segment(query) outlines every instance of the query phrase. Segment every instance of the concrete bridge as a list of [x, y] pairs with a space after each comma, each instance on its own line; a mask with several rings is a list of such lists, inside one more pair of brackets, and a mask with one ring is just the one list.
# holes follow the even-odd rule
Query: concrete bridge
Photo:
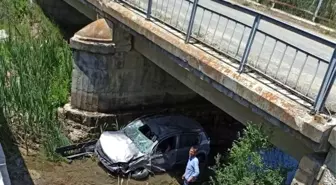
[[[175, 29], [167, 20], [173, 20], [173, 17], [161, 18], [168, 12], [174, 12], [175, 4], [160, 5], [157, 1], [149, 1], [153, 4], [147, 4], [142, 1], [126, 1], [120, 2], [100, 0], [65, 0], [58, 3], [67, 3], [94, 22], [77, 32], [71, 40], [70, 44], [74, 51], [74, 65], [72, 81], [71, 100], [66, 109], [70, 111], [84, 111], [90, 115], [100, 114], [102, 116], [110, 114], [120, 110], [146, 106], [173, 105], [185, 102], [197, 102], [201, 96], [243, 124], [250, 122], [263, 124], [264, 128], [273, 130], [272, 143], [301, 161], [292, 184], [335, 184], [336, 162], [336, 126], [335, 118], [323, 111], [324, 102], [322, 108], [315, 108], [321, 93], [327, 96], [331, 89], [323, 91], [323, 76], [334, 70], [330, 66], [334, 61], [331, 55], [330, 63], [320, 64], [328, 60], [328, 52], [332, 53], [332, 49], [325, 49], [334, 43], [317, 36], [313, 38], [328, 45], [326, 46], [312, 47], [313, 41], [305, 48], [300, 47], [300, 43], [289, 43], [279, 31], [277, 36], [270, 35], [264, 30], [254, 29], [259, 22], [258, 18], [254, 19], [254, 25], [240, 29], [243, 34], [247, 28], [251, 31], [250, 35], [238, 37], [234, 34], [237, 24], [232, 27], [232, 37], [225, 37], [226, 31], [216, 31], [218, 27], [222, 27], [220, 19], [221, 15], [228, 20], [225, 27], [230, 27], [229, 22], [237, 18], [232, 15], [214, 14], [219, 17], [217, 21], [212, 20], [213, 14], [208, 15], [208, 22], [220, 22], [214, 27], [208, 25], [202, 43], [196, 33], [191, 33], [193, 24], [181, 24], [177, 20]], [[196, 18], [198, 14], [192, 1], [186, 1], [191, 7], [181, 4], [179, 10], [185, 13], [185, 19], [188, 11], [195, 22], [205, 20]], [[209, 40], [228, 40], [229, 44], [226, 53], [221, 50], [221, 46], [209, 44], [208, 30], [214, 30]], [[264, 40], [257, 34], [253, 35], [253, 30], [265, 34], [265, 40], [258, 45], [249, 42], [254, 38]], [[222, 5], [224, 9], [246, 10], [242, 7], [227, 2]], [[284, 54], [274, 54], [278, 47], [277, 43], [286, 44]], [[264, 50], [267, 37], [273, 38], [275, 43], [270, 46], [271, 50]], [[301, 56], [296, 56], [299, 52], [304, 53], [301, 68], [294, 63]], [[157, 11], [159, 6], [165, 7], [166, 12], [155, 11], [146, 12], [147, 5]], [[310, 65], [305, 69], [308, 58], [317, 59], [316, 66]], [[296, 49], [287, 55], [294, 55], [294, 59], [284, 57], [288, 47]], [[201, 5], [201, 8], [221, 8], [210, 3]], [[271, 17], [258, 13], [256, 17], [261, 16], [266, 20], [277, 22]], [[239, 43], [237, 51], [233, 50], [230, 46], [231, 41]], [[250, 71], [240, 70], [244, 61], [249, 67]], [[285, 28], [297, 29], [285, 23], [278, 22]], [[254, 49], [259, 47], [261, 55], [255, 55]], [[275, 66], [283, 65], [291, 68], [276, 69]], [[297, 72], [295, 77], [288, 77], [292, 70]], [[258, 60], [268, 53], [269, 60]], [[302, 31], [302, 36], [310, 35], [307, 31]], [[240, 20], [235, 20], [239, 24], [246, 25]], [[305, 84], [306, 78], [314, 78]], [[195, 28], [203, 29], [201, 23]], [[246, 45], [245, 49], [240, 50], [241, 45]], [[259, 58], [251, 61], [250, 56]], [[289, 71], [287, 77], [282, 71]], [[323, 97], [321, 101], [325, 102], [327, 97]], [[315, 72], [314, 77], [308, 76]], [[252, 46], [251, 52], [247, 47]], [[272, 80], [272, 76], [279, 79]], [[324, 71], [323, 75], [318, 70]], [[311, 98], [316, 97], [316, 102]], [[313, 93], [303, 93], [305, 91]]]

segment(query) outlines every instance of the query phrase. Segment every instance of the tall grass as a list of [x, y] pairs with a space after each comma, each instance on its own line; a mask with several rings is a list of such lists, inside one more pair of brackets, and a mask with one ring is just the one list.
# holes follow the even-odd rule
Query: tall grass
[[50, 22], [44, 15], [37, 5], [30, 4], [28, 0], [1, 0], [0, 5], [0, 25], [5, 28], [9, 35], [8, 39], [0, 43], [0, 105], [3, 109], [5, 118], [17, 141], [25, 145], [27, 152], [32, 143], [42, 144], [44, 150], [47, 157], [51, 159], [55, 159], [54, 152], [55, 147], [68, 142], [66, 138], [62, 135], [60, 124], [57, 120], [56, 113], [56, 109], [67, 101], [70, 83], [71, 67], [71, 51], [67, 44], [63, 39], [57, 27]]

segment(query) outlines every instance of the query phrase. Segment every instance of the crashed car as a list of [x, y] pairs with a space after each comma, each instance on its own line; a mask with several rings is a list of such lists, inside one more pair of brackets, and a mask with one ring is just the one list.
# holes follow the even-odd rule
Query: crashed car
[[156, 115], [154, 116], [147, 116], [139, 118], [133, 121], [121, 130], [117, 131], [106, 131], [102, 133], [96, 145], [95, 151], [101, 164], [108, 170], [113, 173], [121, 173], [130, 176], [135, 179], [142, 179], [147, 177], [150, 173], [161, 172], [165, 172], [180, 164], [186, 164], [189, 156], [189, 150], [191, 146], [198, 146], [198, 151], [197, 156], [201, 164], [206, 161], [210, 148], [210, 141], [203, 129], [199, 123], [187, 117], [179, 115]]

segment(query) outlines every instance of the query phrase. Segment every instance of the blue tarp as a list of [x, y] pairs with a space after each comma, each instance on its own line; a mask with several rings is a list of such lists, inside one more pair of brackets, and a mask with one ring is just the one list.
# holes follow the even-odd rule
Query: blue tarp
[[299, 163], [296, 159], [285, 153], [279, 149], [277, 148], [273, 148], [271, 149], [266, 151], [262, 151], [261, 154], [264, 164], [272, 168], [284, 167], [291, 170], [287, 173], [286, 184], [286, 185], [290, 185], [290, 184], [294, 177], [296, 171], [298, 167]]

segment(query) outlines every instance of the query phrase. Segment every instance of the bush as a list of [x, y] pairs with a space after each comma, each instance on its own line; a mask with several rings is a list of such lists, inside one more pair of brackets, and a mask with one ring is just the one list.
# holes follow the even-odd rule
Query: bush
[[272, 146], [267, 135], [258, 127], [254, 125], [250, 124], [244, 130], [243, 136], [234, 142], [233, 146], [229, 152], [228, 158], [224, 161], [219, 154], [216, 158], [216, 164], [214, 168], [215, 172], [215, 176], [211, 178], [212, 184], [217, 185], [229, 185], [233, 184], [238, 185], [276, 185], [283, 184], [287, 173], [287, 169], [280, 167], [275, 169], [265, 165], [261, 156], [260, 151], [264, 151], [270, 149]]

